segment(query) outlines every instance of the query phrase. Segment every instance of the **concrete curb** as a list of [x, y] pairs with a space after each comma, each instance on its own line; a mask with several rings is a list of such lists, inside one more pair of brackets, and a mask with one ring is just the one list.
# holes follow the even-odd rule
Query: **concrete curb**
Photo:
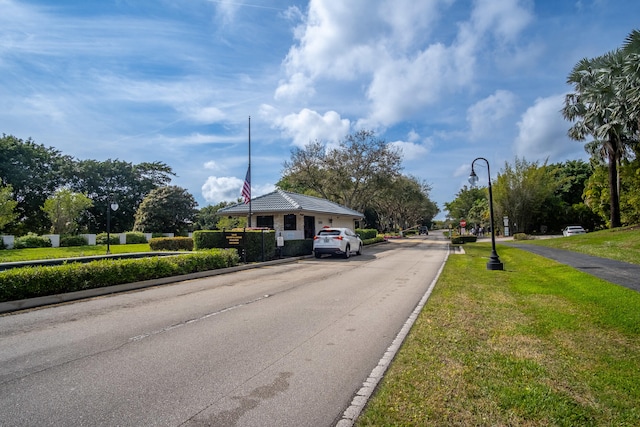
[[173, 276], [162, 278], [130, 283], [54, 295], [4, 302], [0, 302], [0, 314], [57, 304], [73, 301], [140, 289], [190, 280], [213, 276], [262, 267], [293, 262], [310, 257], [308, 256], [300, 256], [244, 265], [177, 276]]

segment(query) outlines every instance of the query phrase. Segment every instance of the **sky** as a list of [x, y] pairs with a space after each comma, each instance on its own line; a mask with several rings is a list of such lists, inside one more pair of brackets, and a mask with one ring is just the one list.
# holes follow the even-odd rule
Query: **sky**
[[[374, 131], [377, 137], [399, 148], [403, 154], [402, 173], [414, 176], [432, 186], [430, 197], [441, 209], [438, 219], [446, 217], [445, 203], [453, 200], [467, 181], [474, 158], [483, 157], [489, 162], [492, 179], [517, 157], [541, 164], [588, 158], [583, 144], [566, 137], [570, 124], [561, 117], [564, 95], [572, 90], [565, 80], [578, 60], [595, 57], [622, 46], [628, 33], [640, 27], [640, 3], [636, 0], [309, 0], [56, 0], [0, 0], [0, 133], [34, 141], [81, 160], [117, 159], [133, 163], [161, 161], [177, 174], [172, 183], [188, 190], [202, 207], [239, 199], [248, 164], [249, 120], [251, 125], [252, 196], [273, 192], [293, 149], [320, 139], [330, 145], [361, 129]], [[482, 186], [487, 184], [486, 162], [474, 163]]]

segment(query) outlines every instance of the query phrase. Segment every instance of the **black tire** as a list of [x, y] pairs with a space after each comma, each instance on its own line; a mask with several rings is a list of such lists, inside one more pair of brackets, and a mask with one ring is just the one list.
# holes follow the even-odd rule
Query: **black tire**
[[321, 258], [321, 254], [320, 253], [316, 253], [314, 254], [316, 259], [317, 257], [318, 259]]
[[358, 255], [362, 255], [362, 244], [360, 244], [358, 248], [358, 251], [355, 253]]
[[350, 257], [350, 247], [348, 244], [345, 249], [345, 251], [344, 258], [347, 259]]

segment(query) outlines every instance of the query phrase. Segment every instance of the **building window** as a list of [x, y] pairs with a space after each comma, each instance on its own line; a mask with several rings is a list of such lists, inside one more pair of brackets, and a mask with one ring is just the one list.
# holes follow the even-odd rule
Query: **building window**
[[295, 214], [287, 214], [289, 215], [284, 215], [284, 230], [296, 230], [296, 223], [297, 219]]
[[257, 227], [274, 229], [274, 217], [272, 216], [257, 216], [256, 221], [256, 223]]

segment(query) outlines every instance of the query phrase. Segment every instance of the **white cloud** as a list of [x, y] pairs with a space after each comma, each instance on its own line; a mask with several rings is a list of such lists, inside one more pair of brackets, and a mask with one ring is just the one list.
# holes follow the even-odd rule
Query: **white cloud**
[[475, 27], [480, 33], [492, 33], [500, 40], [506, 42], [513, 42], [517, 37], [533, 20], [533, 2], [529, 0], [476, 0], [472, 16], [472, 20]]
[[214, 170], [218, 169], [218, 166], [216, 162], [212, 160], [204, 163], [203, 167], [208, 170]]
[[350, 132], [350, 121], [347, 119], [342, 119], [339, 114], [334, 111], [327, 112], [323, 115], [311, 110], [305, 108], [296, 114], [290, 114], [278, 120], [276, 126], [282, 130], [285, 135], [293, 140], [293, 144], [297, 146], [302, 147], [316, 140], [331, 142], [343, 139]]
[[516, 102], [516, 96], [511, 92], [503, 90], [497, 90], [495, 93], [486, 98], [479, 101], [470, 107], [467, 112], [467, 118], [470, 128], [470, 136], [472, 140], [482, 139], [491, 135], [501, 128], [501, 123], [513, 113]]
[[[201, 187], [202, 195], [206, 202], [212, 204], [216, 204], [222, 201], [234, 201], [241, 197], [241, 190], [245, 180], [234, 177], [223, 177], [209, 176], [206, 181]], [[266, 184], [252, 185], [252, 198], [271, 192], [275, 190], [275, 184], [266, 183]]]
[[402, 141], [395, 141], [390, 143], [391, 146], [397, 148], [401, 151], [404, 161], [411, 161], [426, 155], [429, 151], [429, 149], [423, 145], [412, 142]]
[[207, 202], [214, 204], [224, 201], [231, 201], [236, 200], [240, 197], [242, 188], [244, 181], [241, 179], [234, 177], [223, 177], [209, 176], [206, 181], [202, 186], [201, 190], [204, 198]]
[[583, 144], [570, 139], [567, 135], [570, 124], [564, 120], [560, 112], [564, 102], [564, 95], [557, 95], [549, 97], [537, 99], [533, 106], [529, 107], [518, 122], [519, 134], [516, 139], [514, 145], [515, 154], [530, 161], [544, 160], [549, 158], [550, 162], [563, 161], [570, 158], [584, 157]]

